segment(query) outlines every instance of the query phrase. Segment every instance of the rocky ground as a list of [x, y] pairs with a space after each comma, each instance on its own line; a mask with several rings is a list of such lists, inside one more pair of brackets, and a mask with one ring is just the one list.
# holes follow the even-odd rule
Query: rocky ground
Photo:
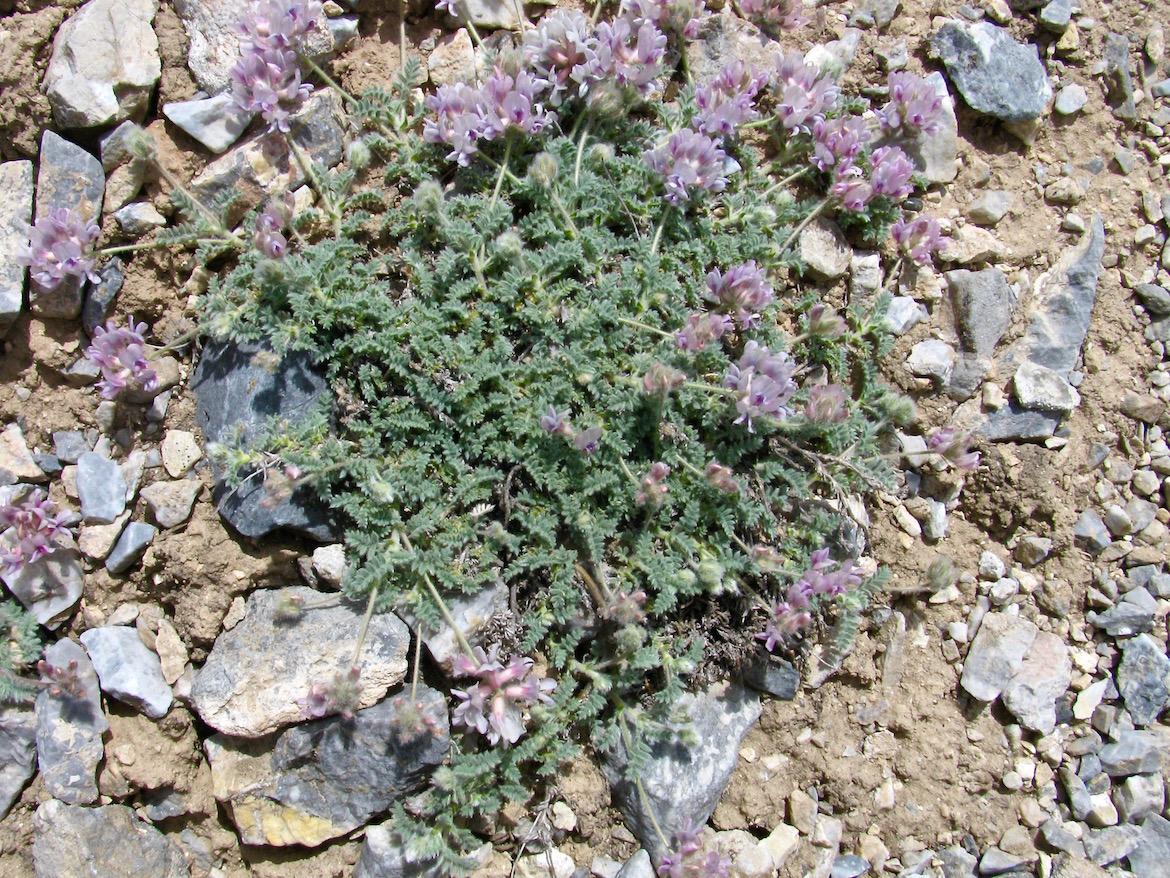
[[[889, 282], [896, 294], [889, 318], [899, 340], [885, 367], [889, 382], [918, 399], [922, 428], [955, 423], [976, 431], [984, 460], [965, 482], [924, 462], [908, 468], [899, 491], [877, 496], [868, 511], [867, 553], [893, 570], [892, 585], [835, 674], [815, 655], [802, 672], [780, 663], [697, 697], [700, 742], [681, 761], [657, 760], [645, 783], [658, 805], [705, 815], [739, 875], [1120, 876], [1170, 875], [1169, 730], [1159, 719], [1170, 698], [1167, 646], [1170, 432], [1170, 250], [1167, 241], [1170, 87], [1163, 51], [1167, 3], [864, 0], [821, 5], [785, 48], [817, 44], [850, 63], [844, 84], [876, 98], [890, 69], [932, 72], [952, 111], [942, 135], [920, 144], [917, 159], [932, 182], [924, 206], [947, 221], [950, 244], [931, 270], [888, 279], [889, 254], [855, 251], [826, 223], [800, 241], [810, 276], [833, 302], [864, 301]], [[135, 404], [100, 402], [81, 350], [108, 313], [137, 315], [161, 344], [189, 329], [206, 275], [185, 256], [150, 250], [107, 265], [100, 285], [26, 303], [24, 271], [13, 262], [29, 215], [85, 199], [100, 208], [105, 244], [131, 243], [170, 219], [169, 188], [125, 149], [123, 120], [145, 120], [171, 173], [202, 194], [300, 185], [298, 168], [270, 166], [247, 124], [223, 99], [239, 0], [0, 1], [0, 319], [8, 326], [0, 376], [0, 483], [41, 485], [78, 516], [77, 545], [4, 582], [51, 632], [50, 663], [77, 661], [88, 700], [67, 710], [45, 691], [34, 707], [0, 710], [0, 871], [7, 876], [372, 876], [397, 874], [394, 829], [379, 822], [412, 770], [441, 761], [445, 731], [416, 753], [388, 744], [411, 636], [403, 622], [381, 617], [370, 635], [357, 749], [340, 746], [337, 720], [297, 724], [296, 697], [351, 644], [362, 610], [339, 604], [297, 628], [280, 627], [276, 607], [282, 593], [312, 599], [335, 588], [344, 562], [325, 519], [298, 502], [265, 510], [244, 492], [226, 498], [225, 525], [203, 443], [229, 430], [274, 373], [235, 351], [180, 349], [160, 366], [161, 390]], [[497, 823], [480, 875], [541, 874], [650, 875], [644, 817], [631, 794], [585, 758], [567, 768], [553, 797]], [[400, 60], [398, 4], [364, 0], [349, 8], [330, 4], [319, 50], [349, 90], [389, 81]], [[418, 8], [406, 22], [406, 51], [421, 55], [434, 85], [474, 69], [470, 37], [452, 21]], [[773, 51], [726, 7], [705, 23], [692, 61], [765, 60]], [[339, 162], [347, 135], [336, 103], [323, 92], [297, 137], [318, 159]], [[511, 8], [477, 2], [474, 13], [484, 33], [517, 23]], [[927, 567], [944, 555], [961, 571], [955, 585], [927, 590]], [[507, 603], [489, 594], [461, 617], [470, 630]], [[453, 645], [433, 637], [426, 644], [438, 661]], [[250, 427], [271, 412], [255, 401]]]

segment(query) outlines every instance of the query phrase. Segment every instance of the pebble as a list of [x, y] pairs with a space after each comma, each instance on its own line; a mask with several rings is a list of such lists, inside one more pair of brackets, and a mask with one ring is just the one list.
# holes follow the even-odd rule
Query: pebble
[[838, 226], [830, 220], [818, 218], [801, 233], [798, 243], [798, 250], [800, 258], [813, 277], [819, 280], [834, 280], [845, 275], [849, 268], [853, 252]]
[[157, 533], [157, 527], [145, 523], [136, 521], [130, 523], [123, 532], [107, 559], [105, 565], [106, 569], [112, 573], [121, 573], [128, 569], [141, 559]]
[[340, 586], [346, 567], [344, 544], [332, 544], [314, 549], [312, 556], [312, 567], [314, 572], [323, 584], [336, 588]]
[[984, 550], [979, 558], [979, 578], [985, 581], [996, 581], [1004, 577], [1006, 573], [1006, 566], [1002, 560], [992, 552]]
[[932, 379], [937, 387], [944, 387], [948, 384], [956, 363], [956, 356], [953, 346], [936, 339], [928, 339], [914, 345], [905, 365], [912, 374]]
[[203, 454], [193, 433], [182, 430], [173, 429], [168, 431], [160, 446], [164, 468], [173, 479], [178, 479], [185, 475], [195, 463], [201, 459]]
[[1054, 109], [1058, 114], [1066, 116], [1072, 115], [1083, 109], [1087, 102], [1087, 94], [1084, 88], [1078, 84], [1072, 84], [1062, 88], [1057, 92], [1054, 104]]
[[7, 426], [0, 434], [0, 486], [12, 485], [21, 482], [45, 482], [46, 475], [36, 463], [26, 444], [23, 432], [16, 423]]
[[1083, 511], [1073, 530], [1075, 543], [1095, 555], [1098, 554], [1111, 544], [1112, 540], [1109, 531], [1101, 517], [1096, 511], [1090, 508]]
[[990, 702], [996, 699], [1011, 680], [1012, 675], [1037, 637], [1038, 630], [1035, 624], [1025, 619], [1001, 613], [988, 613], [983, 619], [967, 656], [960, 682], [968, 693], [981, 701]]
[[132, 237], [140, 237], [155, 229], [164, 227], [167, 223], [166, 218], [160, 214], [154, 206], [147, 202], [138, 202], [125, 205], [114, 212], [113, 217], [123, 232]]
[[1138, 823], [1148, 815], [1160, 813], [1165, 805], [1165, 786], [1160, 774], [1147, 774], [1128, 777], [1120, 786], [1115, 787], [1113, 797], [1121, 823]]
[[1010, 192], [999, 190], [989, 190], [978, 199], [970, 204], [966, 211], [969, 219], [979, 225], [988, 226], [994, 226], [999, 223], [1012, 207], [1014, 199]]
[[113, 523], [105, 525], [85, 525], [81, 527], [78, 537], [77, 544], [79, 551], [87, 558], [94, 561], [103, 561], [107, 558], [131, 517], [131, 511], [124, 511]]
[[126, 483], [120, 465], [88, 450], [77, 459], [76, 484], [83, 520], [90, 523], [107, 524], [114, 522], [126, 507]]
[[829, 878], [858, 878], [870, 871], [870, 864], [860, 856], [854, 855], [843, 855], [835, 858], [831, 866]]
[[195, 501], [203, 487], [199, 481], [185, 479], [181, 479], [174, 481], [161, 481], [152, 483], [142, 490], [142, 496], [159, 527], [166, 529], [176, 527], [187, 521], [192, 512]]
[[1079, 394], [1060, 373], [1041, 365], [1026, 360], [1016, 371], [1013, 380], [1014, 393], [1016, 400], [1022, 408], [1065, 414], [1072, 411], [1080, 402]]
[[5, 334], [22, 311], [27, 268], [17, 263], [14, 257], [26, 249], [28, 238], [25, 229], [32, 220], [34, 191], [32, 162], [23, 161], [0, 162], [0, 338]]
[[140, 711], [152, 719], [159, 719], [166, 715], [172, 702], [171, 688], [163, 676], [159, 657], [142, 643], [136, 627], [122, 626], [109, 626], [84, 631], [79, 637], [91, 658], [105, 693]]
[[1122, 733], [1116, 742], [1104, 746], [1099, 753], [1100, 762], [1106, 774], [1112, 777], [1124, 777], [1161, 771], [1164, 761], [1163, 749], [1168, 743], [1164, 735], [1149, 731], [1132, 730]]
[[1122, 661], [1117, 673], [1117, 686], [1136, 726], [1148, 726], [1156, 720], [1170, 698], [1167, 682], [1170, 677], [1170, 662], [1161, 644], [1147, 634], [1141, 634], [1129, 641], [1124, 647]]
[[253, 119], [255, 114], [240, 109], [229, 92], [225, 92], [212, 97], [167, 103], [162, 106], [162, 113], [172, 122], [212, 152], [218, 154], [225, 152], [238, 140]]

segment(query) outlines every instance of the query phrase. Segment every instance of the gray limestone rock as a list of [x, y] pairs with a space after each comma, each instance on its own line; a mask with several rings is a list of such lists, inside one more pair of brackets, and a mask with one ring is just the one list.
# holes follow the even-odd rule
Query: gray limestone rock
[[1026, 619], [1001, 613], [988, 613], [984, 618], [967, 655], [960, 683], [967, 692], [978, 700], [986, 702], [994, 701], [1006, 688], [1037, 637], [1037, 626]]
[[[310, 607], [329, 596], [302, 586], [286, 589], [257, 591], [248, 598], [245, 620], [220, 635], [193, 685], [191, 695], [193, 706], [205, 722], [225, 734], [255, 739], [302, 718], [297, 700], [305, 697], [314, 684], [329, 682], [340, 671], [349, 670], [353, 647], [362, 623], [364, 607], [343, 600], [338, 604], [305, 610], [300, 620], [284, 621], [279, 610], [282, 601], [297, 597]], [[358, 663], [361, 669], [361, 708], [373, 704], [405, 676], [409, 631], [392, 613], [373, 615]]]
[[151, 93], [161, 74], [158, 40], [151, 25], [158, 8], [158, 0], [90, 0], [58, 28], [44, 84], [56, 123], [62, 128], [90, 128], [129, 118], [141, 119], [147, 110]]
[[36, 188], [35, 216], [39, 218], [58, 208], [67, 208], [76, 210], [89, 217], [98, 217], [101, 212], [105, 182], [105, 177], [101, 162], [87, 151], [47, 129], [42, 136]]
[[1010, 325], [1017, 299], [1002, 272], [996, 268], [987, 268], [979, 271], [959, 269], [946, 272], [945, 276], [957, 317], [959, 333], [964, 350], [986, 358], [992, 355], [999, 341]]
[[1092, 806], [1090, 794], [1087, 789], [1083, 780], [1073, 771], [1071, 766], [1065, 765], [1059, 769], [1059, 776], [1067, 794], [1069, 807], [1073, 817], [1078, 820], [1084, 820]]
[[657, 874], [652, 863], [649, 852], [644, 848], [640, 848], [623, 864], [616, 874], [615, 878], [654, 878]]
[[1057, 92], [1054, 103], [1054, 109], [1057, 114], [1064, 116], [1070, 116], [1082, 110], [1087, 102], [1087, 93], [1083, 87], [1075, 83], [1063, 87]]
[[1132, 122], [1137, 118], [1133, 80], [1130, 73], [1129, 50], [1129, 42], [1126, 36], [1110, 32], [1105, 35], [1103, 56], [1105, 65], [1104, 80], [1108, 101], [1116, 118]]
[[1047, 735], [1054, 731], [1057, 719], [1056, 702], [1068, 689], [1072, 678], [1072, 666], [1068, 650], [1063, 640], [1052, 633], [1042, 631], [1037, 634], [1021, 663], [1002, 692], [1002, 702], [1023, 727]]
[[22, 310], [27, 267], [17, 264], [15, 257], [24, 252], [28, 244], [27, 225], [32, 221], [33, 195], [33, 164], [28, 161], [0, 162], [0, 338], [4, 335]]
[[1117, 673], [1117, 687], [1136, 726], [1148, 726], [1154, 722], [1170, 700], [1170, 662], [1159, 642], [1146, 633], [1131, 639], [1124, 647], [1122, 661]]
[[[262, 134], [236, 146], [208, 165], [191, 183], [192, 194], [208, 204], [233, 194], [242, 196], [240, 211], [260, 204], [265, 198], [298, 188], [305, 180], [304, 171], [300, 162], [285, 151], [275, 156], [265, 145], [270, 141]], [[290, 119], [291, 137], [301, 150], [315, 162], [326, 168], [332, 167], [342, 160], [344, 144], [343, 112], [340, 99], [329, 90], [314, 93], [305, 103], [301, 111]]]
[[144, 522], [134, 521], [125, 528], [106, 560], [105, 567], [110, 573], [121, 573], [127, 570], [141, 559], [157, 533], [157, 528]]
[[0, 819], [4, 818], [36, 771], [35, 715], [33, 710], [19, 705], [0, 709]]
[[1077, 544], [1094, 555], [1098, 554], [1111, 544], [1112, 538], [1108, 529], [1099, 513], [1090, 508], [1083, 511], [1074, 527], [1074, 539]]
[[971, 221], [984, 226], [994, 226], [1000, 222], [1013, 205], [1014, 199], [1011, 193], [1003, 190], [989, 190], [967, 208], [966, 213]]
[[181, 479], [174, 481], [162, 481], [153, 483], [142, 490], [142, 496], [159, 526], [165, 529], [180, 526], [190, 517], [194, 503], [202, 487], [200, 482], [188, 479]]
[[1113, 798], [1121, 823], [1139, 823], [1150, 814], [1159, 814], [1165, 806], [1165, 787], [1160, 774], [1133, 775], [1114, 788]]
[[1024, 338], [1005, 353], [1005, 360], [1011, 360], [1009, 366], [1028, 360], [1053, 370], [1066, 377], [1075, 366], [1088, 328], [1102, 265], [1105, 241], [1104, 227], [1099, 216], [1094, 216], [1091, 227], [1076, 245], [1063, 253], [1056, 265], [1037, 280], [1034, 289], [1036, 303], [1032, 322]]
[[113, 212], [113, 216], [119, 226], [125, 234], [137, 238], [166, 225], [168, 221], [148, 202], [136, 202], [124, 206]]
[[[230, 88], [230, 70], [240, 56], [237, 26], [241, 18], [252, 5], [252, 0], [175, 0], [174, 7], [183, 22], [189, 41], [187, 64], [191, 74], [202, 89], [209, 94], [215, 95]], [[311, 57], [320, 57], [334, 50], [333, 38], [327, 26], [327, 20], [322, 12], [302, 47]]]
[[230, 93], [226, 92], [207, 98], [167, 103], [162, 108], [163, 114], [172, 122], [212, 152], [221, 154], [233, 145], [245, 131], [256, 114], [241, 110]]
[[477, 28], [484, 31], [503, 29], [515, 30], [519, 28], [523, 19], [523, 5], [510, 0], [460, 0], [460, 12]]
[[1148, 312], [1153, 316], [1159, 318], [1170, 315], [1170, 293], [1161, 286], [1149, 283], [1135, 285], [1134, 291]]
[[1072, 0], [1050, 0], [1039, 13], [1039, 21], [1045, 29], [1058, 33], [1063, 33], [1068, 27], [1071, 21], [1072, 9]]
[[74, 641], [63, 639], [47, 648], [44, 655], [45, 662], [70, 676], [81, 688], [81, 695], [47, 689], [40, 691], [35, 704], [35, 730], [39, 769], [46, 788], [54, 797], [70, 804], [87, 805], [97, 802], [98, 790], [95, 777], [97, 766], [104, 753], [102, 734], [110, 727], [103, 712], [98, 678], [86, 652]]
[[178, 844], [135, 815], [129, 807], [113, 804], [95, 808], [86, 808], [51, 800], [40, 805], [34, 818], [33, 861], [38, 878], [64, 878], [68, 876], [100, 876], [104, 878], [189, 878], [190, 870], [186, 857]]
[[938, 339], [928, 339], [914, 345], [905, 363], [905, 367], [916, 376], [930, 378], [937, 387], [944, 387], [949, 383], [956, 360], [955, 350], [948, 344]]
[[1097, 865], [1104, 866], [1118, 861], [1130, 854], [1137, 845], [1140, 832], [1136, 826], [1110, 826], [1089, 831], [1082, 837], [1087, 857]]
[[128, 626], [109, 626], [87, 630], [79, 636], [88, 653], [97, 672], [103, 692], [140, 711], [152, 719], [158, 719], [166, 715], [173, 701], [172, 691], [163, 676], [159, 656], [146, 647], [139, 636], [137, 628]]
[[931, 53], [941, 59], [950, 77], [969, 106], [978, 112], [1009, 122], [1021, 122], [1035, 119], [1042, 114], [1053, 92], [1035, 46], [1020, 44], [1013, 39], [1009, 31], [986, 22], [969, 23], [951, 19], [942, 25], [931, 41]]
[[743, 666], [743, 679], [746, 684], [757, 690], [785, 700], [793, 700], [800, 689], [801, 679], [800, 671], [789, 661], [769, 655], [766, 651], [759, 649], [750, 661]]
[[1137, 845], [1129, 854], [1129, 863], [1133, 876], [1156, 876], [1165, 873], [1167, 864], [1170, 863], [1170, 822], [1158, 814], [1150, 814], [1142, 823]]
[[[266, 429], [271, 420], [279, 418], [295, 423], [312, 412], [328, 392], [328, 384], [303, 352], [287, 353], [272, 369], [255, 358], [268, 349], [255, 344], [208, 343], [191, 382], [197, 399], [196, 421], [206, 443], [231, 442], [246, 447]], [[222, 470], [212, 461], [216, 482], [213, 495], [221, 515], [242, 535], [258, 538], [282, 526], [300, 532], [326, 543], [338, 540], [337, 527], [310, 487], [304, 485], [294, 490], [289, 498], [274, 505], [268, 503], [262, 479], [252, 477], [233, 489], [226, 482]]]
[[1052, 864], [1053, 869], [1051, 878], [1110, 878], [1110, 873], [1078, 854], [1067, 853], [1057, 857]]
[[[509, 590], [502, 581], [471, 595], [455, 594], [444, 597], [452, 617], [456, 622], [460, 631], [472, 646], [480, 645], [480, 634], [485, 625], [495, 616], [509, 611]], [[445, 623], [440, 630], [434, 632], [428, 625], [423, 632], [423, 642], [434, 661], [450, 674], [452, 667], [452, 659], [462, 652], [454, 631]], [[403, 620], [413, 631], [417, 631], [417, 621], [412, 614], [402, 614]]]
[[[685, 695], [678, 705], [689, 718], [693, 744], [681, 739], [656, 744], [639, 777], [658, 824], [668, 838], [687, 822], [699, 827], [707, 821], [729, 780], [738, 760], [739, 744], [762, 712], [757, 695], [731, 683], [697, 695]], [[660, 857], [665, 851], [636, 786], [625, 775], [626, 758], [623, 750], [603, 754], [603, 767], [615, 802], [626, 818], [628, 825], [652, 856]]]
[[92, 339], [96, 327], [105, 325], [112, 314], [115, 301], [122, 288], [125, 279], [122, 260], [116, 255], [106, 263], [99, 273], [101, 280], [99, 284], [87, 284], [81, 315], [82, 326]]
[[211, 765], [215, 797], [227, 805], [245, 844], [302, 845], [313, 847], [354, 830], [420, 787], [432, 769], [443, 761], [450, 743], [446, 702], [440, 692], [420, 686], [417, 700], [423, 713], [436, 720], [436, 732], [414, 733], [399, 722], [401, 698], [388, 698], [345, 719], [337, 716], [306, 723], [286, 730], [276, 738], [246, 743], [219, 735], [212, 736], [204, 746]]
[[1080, 395], [1059, 372], [1026, 360], [1018, 367], [1013, 378], [1013, 386], [1016, 402], [1021, 408], [1066, 415], [1080, 403]]
[[902, 335], [923, 321], [929, 319], [929, 315], [924, 306], [920, 304], [911, 297], [903, 296], [892, 297], [884, 319], [885, 324], [894, 335]]
[[813, 277], [822, 280], [833, 280], [843, 276], [849, 268], [852, 256], [852, 250], [838, 226], [830, 220], [818, 218], [803, 230], [797, 244], [797, 251], [801, 261]]
[[[55, 629], [73, 613], [83, 593], [84, 577], [77, 549], [69, 542], [45, 555], [25, 564], [17, 570], [0, 572], [0, 577], [9, 590], [40, 623], [51, 630]], [[6, 548], [16, 544], [15, 532], [11, 529], [0, 538], [0, 543]]]
[[126, 508], [126, 489], [125, 478], [119, 465], [94, 452], [87, 452], [78, 457], [76, 483], [83, 520], [89, 523], [107, 524], [113, 522]]

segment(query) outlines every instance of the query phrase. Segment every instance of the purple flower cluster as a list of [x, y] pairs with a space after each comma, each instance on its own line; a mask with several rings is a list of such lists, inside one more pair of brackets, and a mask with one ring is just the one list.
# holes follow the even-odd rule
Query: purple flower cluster
[[677, 35], [689, 40], [694, 39], [698, 36], [700, 20], [708, 14], [704, 0], [623, 0], [621, 8], [623, 15], [636, 26], [646, 21], [651, 22], [663, 33]]
[[739, 170], [739, 166], [712, 138], [688, 128], [670, 135], [667, 142], [655, 148], [644, 151], [643, 159], [650, 168], [664, 177], [666, 188], [666, 199], [672, 204], [677, 205], [690, 199], [692, 189], [714, 192], [722, 192], [728, 181], [725, 175]]
[[883, 196], [895, 200], [902, 200], [914, 190], [910, 180], [915, 170], [905, 153], [898, 147], [887, 146], [875, 149], [869, 158], [870, 172], [869, 180], [860, 166], [851, 161], [844, 161], [838, 164], [834, 172], [835, 179], [830, 192], [841, 201], [842, 206], [849, 210], [860, 211], [876, 196]]
[[581, 11], [560, 9], [546, 15], [534, 29], [529, 29], [525, 35], [525, 53], [539, 78], [549, 86], [548, 102], [552, 107], [560, 106], [571, 88], [576, 90], [580, 83], [573, 78], [574, 71], [586, 64], [591, 50], [593, 27]]
[[739, 416], [734, 423], [746, 423], [749, 432], [754, 432], [753, 420], [764, 415], [782, 419], [791, 416], [792, 412], [786, 405], [797, 389], [794, 379], [795, 365], [784, 353], [772, 354], [766, 346], [762, 346], [753, 340], [746, 343], [743, 354], [737, 364], [731, 365], [723, 382], [724, 386], [734, 391], [737, 397], [736, 405]]
[[452, 690], [452, 695], [461, 701], [452, 712], [452, 721], [487, 736], [492, 745], [505, 741], [514, 745], [524, 733], [524, 708], [537, 703], [552, 704], [552, 699], [547, 693], [556, 689], [556, 682], [532, 674], [533, 660], [526, 657], [514, 658], [506, 667], [498, 659], [498, 646], [493, 646], [488, 653], [477, 647], [473, 657], [457, 656], [453, 661], [453, 672], [458, 676], [474, 677], [479, 682], [464, 690]]
[[812, 622], [811, 608], [813, 597], [837, 597], [860, 584], [862, 580], [852, 560], [848, 558], [839, 564], [829, 559], [829, 548], [823, 548], [812, 553], [809, 569], [787, 589], [786, 600], [775, 602], [764, 631], [756, 634], [756, 638], [764, 641], [766, 648], [770, 651], [781, 641], [808, 626]]
[[777, 114], [784, 127], [790, 131], [810, 134], [816, 122], [824, 120], [826, 113], [835, 107], [840, 91], [836, 83], [818, 68], [804, 63], [803, 57], [798, 51], [781, 55], [777, 52], [776, 61], [777, 73], [773, 80], [773, 86], [777, 94]]
[[815, 122], [812, 131], [814, 142], [812, 162], [819, 170], [827, 172], [839, 167], [852, 167], [860, 154], [864, 145], [870, 139], [870, 130], [863, 117], [851, 115], [827, 121], [822, 119]]
[[914, 74], [903, 71], [897, 71], [890, 74], [888, 79], [890, 99], [877, 113], [879, 123], [884, 131], [892, 132], [904, 127], [911, 133], [923, 133], [932, 137], [941, 131], [942, 109], [942, 99], [928, 81]]
[[32, 280], [39, 289], [46, 292], [56, 289], [67, 277], [86, 278], [96, 284], [101, 278], [94, 272], [93, 246], [100, 235], [100, 227], [71, 209], [57, 208], [39, 218], [29, 230], [30, 241], [27, 250], [16, 257], [18, 263], [29, 267]]
[[0, 563], [4, 564], [6, 573], [12, 574], [20, 570], [24, 565], [53, 552], [53, 542], [59, 538], [71, 535], [64, 522], [63, 516], [53, 516], [54, 504], [41, 489], [34, 489], [20, 504], [8, 503], [0, 506], [0, 528], [15, 528], [16, 543], [0, 555]]
[[673, 836], [674, 848], [662, 856], [657, 872], [658, 878], [727, 878], [732, 866], [731, 860], [717, 851], [710, 851], [704, 856], [702, 852], [703, 846], [700, 840], [700, 830], [693, 828], [689, 822]]
[[549, 433], [567, 436], [572, 435], [573, 431], [569, 424], [569, 415], [568, 411], [562, 412], [558, 412], [553, 404], [549, 404], [546, 413], [540, 418], [540, 427]]
[[91, 344], [84, 355], [101, 370], [104, 379], [97, 384], [104, 399], [113, 399], [127, 386], [149, 392], [157, 386], [157, 376], [150, 368], [145, 352], [144, 334], [148, 327], [144, 323], [135, 325], [132, 318], [126, 328], [117, 328], [112, 320], [105, 328], [96, 326]]
[[435, 113], [435, 118], [425, 121], [423, 136], [428, 143], [445, 143], [453, 148], [448, 157], [467, 167], [471, 156], [478, 151], [477, 140], [492, 141], [511, 131], [534, 135], [556, 118], [555, 113], [544, 108], [538, 97], [549, 85], [524, 70], [512, 76], [497, 67], [481, 88], [477, 89], [462, 83], [441, 86], [436, 93], [426, 99], [426, 106]]
[[943, 237], [938, 221], [929, 215], [921, 215], [908, 223], [904, 219], [900, 219], [891, 226], [891, 235], [895, 241], [910, 257], [917, 264], [924, 265], [930, 262], [931, 254], [945, 249], [947, 241]]
[[671, 471], [670, 466], [660, 461], [654, 463], [639, 481], [639, 490], [635, 498], [636, 505], [660, 506], [669, 492], [669, 488], [665, 481]]
[[792, 30], [806, 23], [808, 19], [803, 16], [801, 0], [741, 0], [739, 7], [746, 18], [764, 30], [774, 33], [779, 30]]
[[86, 688], [81, 676], [79, 662], [75, 659], [62, 666], [55, 666], [42, 659], [36, 663], [36, 669], [46, 685], [48, 694], [53, 697], [80, 700], [86, 698]]
[[289, 131], [288, 119], [312, 90], [312, 85], [302, 82], [296, 48], [304, 35], [314, 28], [323, 8], [321, 3], [314, 0], [259, 0], [239, 24], [241, 57], [231, 69], [232, 95], [236, 103], [242, 110], [261, 114], [272, 130]]
[[978, 466], [980, 459], [980, 454], [969, 450], [971, 438], [969, 434], [961, 433], [951, 426], [934, 431], [928, 439], [927, 444], [928, 451], [935, 453], [948, 463], [962, 469], [973, 470]]
[[819, 303], [810, 308], [807, 316], [809, 334], [825, 339], [835, 339], [843, 335], [847, 327], [845, 321], [834, 308], [823, 303]]
[[723, 68], [711, 81], [696, 88], [695, 99], [697, 110], [693, 122], [694, 126], [700, 133], [714, 137], [730, 137], [740, 125], [756, 120], [759, 116], [754, 105], [755, 96], [768, 81], [768, 74], [749, 68], [741, 61], [736, 61]]
[[848, 396], [844, 388], [839, 384], [817, 385], [812, 386], [809, 400], [805, 412], [805, 416], [809, 421], [825, 424], [838, 423], [846, 419], [849, 413], [848, 404]]
[[723, 335], [733, 328], [732, 320], [727, 315], [708, 313], [696, 313], [689, 316], [687, 323], [684, 328], [673, 333], [679, 350], [694, 352], [702, 352], [708, 343], [721, 339]]
[[282, 259], [287, 251], [287, 240], [283, 234], [283, 229], [288, 225], [292, 218], [295, 202], [291, 192], [285, 192], [280, 200], [272, 199], [257, 219], [254, 237], [255, 247], [270, 259]]
[[338, 672], [329, 683], [317, 683], [312, 685], [308, 694], [296, 702], [302, 709], [302, 719], [317, 719], [339, 713], [344, 719], [351, 719], [360, 702], [361, 688], [359, 683], [360, 669], [355, 666], [344, 672]]
[[740, 265], [732, 267], [724, 274], [717, 268], [707, 273], [706, 282], [709, 292], [707, 298], [730, 311], [731, 315], [741, 328], [752, 328], [760, 316], [760, 311], [773, 301], [775, 292], [768, 282], [765, 270], [757, 266], [754, 259]]
[[572, 72], [572, 78], [579, 83], [579, 93], [586, 97], [594, 87], [616, 86], [621, 90], [646, 96], [653, 90], [655, 82], [662, 72], [667, 38], [651, 21], [642, 21], [636, 28], [630, 21], [619, 18], [612, 22], [600, 22], [596, 29], [595, 36], [587, 48], [586, 61]]

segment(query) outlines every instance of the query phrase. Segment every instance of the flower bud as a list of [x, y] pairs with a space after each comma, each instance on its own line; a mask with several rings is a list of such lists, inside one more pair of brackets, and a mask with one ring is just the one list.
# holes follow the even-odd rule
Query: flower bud
[[500, 256], [511, 261], [515, 261], [521, 257], [524, 251], [524, 242], [518, 234], [511, 231], [503, 233], [497, 237], [494, 243], [496, 251]]
[[713, 587], [717, 587], [721, 585], [725, 572], [725, 568], [719, 562], [712, 560], [708, 560], [700, 563], [698, 567], [698, 575], [702, 582], [707, 585]]
[[441, 185], [434, 179], [421, 182], [415, 191], [414, 198], [421, 212], [425, 215], [432, 215], [436, 216], [441, 215], [445, 201], [444, 195]]
[[888, 416], [895, 425], [904, 426], [914, 423], [918, 417], [916, 405], [912, 398], [902, 395], [892, 395], [887, 402]]
[[559, 165], [556, 157], [547, 152], [542, 152], [535, 156], [528, 168], [528, 177], [531, 182], [544, 188], [550, 188], [556, 180], [559, 170]]
[[930, 564], [927, 571], [928, 586], [931, 591], [936, 593], [955, 583], [957, 579], [957, 572], [951, 559], [945, 556], [938, 556]]
[[347, 149], [347, 161], [351, 168], [356, 171], [361, 171], [368, 165], [371, 157], [371, 150], [364, 140], [359, 139], [352, 141]]

